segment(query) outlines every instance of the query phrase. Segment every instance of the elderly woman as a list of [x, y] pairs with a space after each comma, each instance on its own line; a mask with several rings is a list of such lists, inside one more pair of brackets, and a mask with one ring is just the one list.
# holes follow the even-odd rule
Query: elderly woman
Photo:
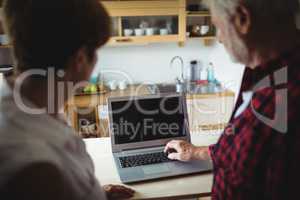
[[196, 147], [183, 141], [172, 141], [166, 145], [166, 150], [173, 147], [177, 152], [169, 155], [169, 159], [175, 159], [186, 161], [193, 159], [212, 159], [214, 166], [214, 181], [212, 191], [212, 200], [220, 200], [299, 199], [298, 184], [300, 177], [300, 164], [299, 160], [300, 150], [300, 126], [298, 126], [300, 115], [300, 106], [299, 102], [300, 94], [300, 33], [298, 29], [300, 25], [300, 9], [298, 0], [209, 0], [214, 24], [218, 29], [218, 37], [235, 61], [245, 64], [247, 67], [243, 78], [242, 85], [237, 105], [230, 122], [230, 126], [226, 128], [218, 143], [209, 147]]
[[0, 91], [0, 189], [1, 199], [18, 199], [35, 200], [40, 199], [47, 200], [106, 199], [106, 195], [111, 199], [116, 199], [129, 197], [133, 194], [132, 190], [119, 186], [111, 186], [104, 187], [106, 193], [102, 189], [95, 177], [92, 161], [86, 151], [83, 141], [75, 135], [62, 118], [63, 103], [68, 100], [66, 85], [73, 85], [89, 79], [97, 59], [96, 53], [98, 48], [105, 44], [109, 37], [109, 18], [107, 13], [97, 0], [6, 0], [4, 4], [5, 27], [13, 44], [16, 61], [15, 75], [12, 80], [6, 80]]

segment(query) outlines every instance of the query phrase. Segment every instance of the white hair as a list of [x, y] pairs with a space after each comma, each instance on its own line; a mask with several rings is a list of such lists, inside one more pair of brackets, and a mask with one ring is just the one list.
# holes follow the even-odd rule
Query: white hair
[[274, 19], [275, 22], [278, 18], [282, 23], [285, 20], [291, 20], [288, 17], [284, 18], [286, 16], [291, 15], [295, 16], [295, 23], [300, 30], [300, 0], [209, 0], [212, 7], [217, 13], [226, 17], [235, 14], [237, 8], [242, 4], [246, 6], [252, 13], [250, 14], [258, 19], [265, 18]]

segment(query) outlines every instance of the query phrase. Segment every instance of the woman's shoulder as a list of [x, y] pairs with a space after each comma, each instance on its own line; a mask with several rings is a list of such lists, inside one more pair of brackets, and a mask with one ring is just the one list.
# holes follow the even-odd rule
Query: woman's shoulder
[[[16, 140], [12, 141], [0, 142], [0, 161], [1, 165], [0, 172], [0, 188], [2, 188], [8, 184], [13, 184], [17, 191], [23, 186], [18, 185], [23, 183], [21, 180], [26, 180], [27, 183], [32, 185], [37, 188], [42, 187], [55, 187], [59, 185], [66, 190], [71, 190], [79, 196], [84, 196], [90, 193], [91, 188], [94, 188], [98, 183], [94, 176], [93, 164], [90, 158], [86, 152], [84, 143], [79, 139], [71, 137], [69, 141], [59, 144], [39, 139], [33, 139], [25, 141], [20, 141]], [[30, 185], [26, 190], [33, 189]], [[75, 199], [67, 196], [65, 199]], [[51, 193], [53, 190], [47, 192]]]

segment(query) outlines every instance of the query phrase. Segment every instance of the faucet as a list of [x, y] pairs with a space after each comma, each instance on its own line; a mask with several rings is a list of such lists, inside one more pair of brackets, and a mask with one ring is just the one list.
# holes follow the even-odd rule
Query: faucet
[[170, 62], [170, 67], [173, 68], [173, 65], [176, 60], [179, 60], [181, 64], [181, 81], [184, 82], [184, 63], [183, 58], [179, 56], [176, 56], [172, 58]]

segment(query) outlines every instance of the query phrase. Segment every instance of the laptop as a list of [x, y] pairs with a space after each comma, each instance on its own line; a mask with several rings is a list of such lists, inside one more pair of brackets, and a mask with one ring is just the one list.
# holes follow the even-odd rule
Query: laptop
[[169, 94], [161, 95], [155, 95], [136, 97], [120, 97], [108, 99], [110, 132], [111, 136], [112, 150], [115, 162], [120, 178], [123, 183], [131, 183], [156, 179], [203, 172], [208, 172], [212, 170], [212, 165], [211, 161], [198, 161], [184, 162], [169, 160], [167, 156], [164, 152], [164, 148], [167, 143], [172, 140], [185, 140], [190, 142], [190, 135], [188, 127], [188, 118], [185, 97], [179, 94]]

